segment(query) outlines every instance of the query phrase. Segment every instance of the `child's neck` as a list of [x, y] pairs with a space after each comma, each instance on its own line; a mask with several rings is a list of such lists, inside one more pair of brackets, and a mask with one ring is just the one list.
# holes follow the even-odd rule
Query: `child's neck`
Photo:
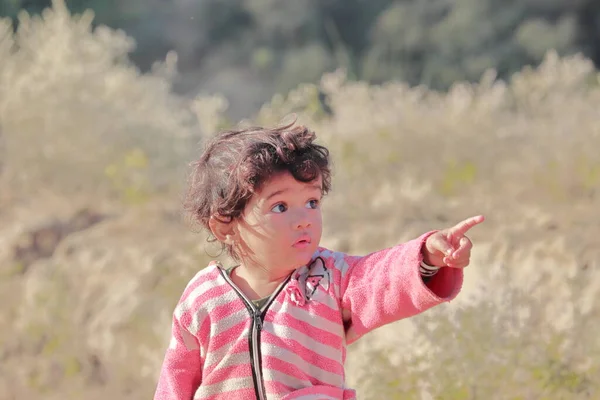
[[260, 268], [256, 268], [248, 267], [243, 264], [231, 270], [231, 278], [241, 291], [251, 300], [257, 300], [271, 295], [277, 288], [288, 276], [290, 272], [278, 273], [266, 271]]

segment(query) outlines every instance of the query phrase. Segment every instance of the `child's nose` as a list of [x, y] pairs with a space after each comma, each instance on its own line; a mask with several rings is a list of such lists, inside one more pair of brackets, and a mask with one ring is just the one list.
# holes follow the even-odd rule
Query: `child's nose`
[[310, 222], [308, 221], [302, 221], [298, 223], [297, 227], [298, 229], [307, 228], [310, 226]]
[[310, 218], [307, 212], [299, 212], [299, 213], [295, 222], [296, 228], [299, 229], [304, 229], [310, 226], [311, 224]]

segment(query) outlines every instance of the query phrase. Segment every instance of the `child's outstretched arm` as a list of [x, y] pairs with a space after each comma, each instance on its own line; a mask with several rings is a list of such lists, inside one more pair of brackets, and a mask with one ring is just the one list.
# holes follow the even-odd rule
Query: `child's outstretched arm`
[[[476, 217], [464, 221], [452, 228], [445, 230], [428, 232], [413, 240], [363, 256], [346, 256], [342, 267], [341, 292], [341, 304], [347, 328], [347, 341], [351, 343], [368, 332], [386, 324], [418, 314], [441, 303], [454, 299], [461, 289], [463, 280], [463, 268], [468, 265], [471, 243], [464, 235], [469, 228], [483, 221], [483, 217]], [[418, 268], [423, 260], [430, 265], [445, 266], [425, 284]]]
[[195, 392], [200, 385], [202, 379], [201, 372], [201, 366], [200, 347], [196, 337], [190, 333], [182, 322], [176, 309], [173, 318], [171, 340], [165, 356], [158, 382], [157, 388], [155, 393], [154, 400], [192, 400]]

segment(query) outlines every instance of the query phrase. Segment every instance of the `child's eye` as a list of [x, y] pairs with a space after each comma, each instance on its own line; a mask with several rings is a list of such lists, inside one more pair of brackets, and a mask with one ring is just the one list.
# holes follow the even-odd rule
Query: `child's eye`
[[307, 208], [315, 209], [318, 208], [319, 202], [319, 200], [314, 199], [307, 202]]
[[278, 204], [277, 204], [270, 210], [273, 212], [278, 213], [282, 213], [286, 211], [287, 209], [287, 208], [284, 204], [280, 203]]

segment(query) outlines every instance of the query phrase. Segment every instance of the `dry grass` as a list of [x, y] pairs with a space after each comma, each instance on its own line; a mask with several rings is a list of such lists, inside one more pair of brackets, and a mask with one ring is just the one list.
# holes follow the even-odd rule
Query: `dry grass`
[[[559, 59], [550, 53], [541, 68], [522, 72], [509, 83], [495, 81], [490, 73], [477, 85], [457, 84], [447, 95], [394, 82], [380, 87], [346, 81], [342, 72], [324, 77], [319, 88], [327, 93], [333, 115], [325, 114], [317, 99], [317, 86], [305, 86], [266, 105], [251, 122], [272, 124], [294, 111], [332, 148], [335, 164], [334, 190], [325, 203], [325, 245], [353, 253], [363, 253], [407, 239], [431, 228], [444, 227], [470, 215], [484, 213], [489, 220], [472, 233], [476, 246], [460, 298], [417, 317], [382, 328], [351, 347], [348, 365], [349, 380], [363, 399], [594, 399], [600, 392], [599, 294], [600, 290], [600, 161], [599, 78], [589, 61], [578, 57]], [[89, 20], [70, 17], [57, 1], [56, 12], [24, 25], [15, 37], [4, 21], [0, 25], [0, 120], [5, 141], [4, 170], [0, 182], [0, 321], [0, 391], [6, 399], [26, 398], [145, 399], [151, 396], [169, 333], [170, 313], [185, 283], [209, 258], [203, 235], [189, 232], [178, 214], [183, 168], [195, 152], [195, 142], [224, 123], [220, 99], [198, 99], [190, 104], [169, 92], [169, 74], [140, 75], [125, 60], [129, 39], [107, 29], [90, 33]], [[85, 207], [108, 216], [103, 222], [65, 236], [52, 255], [25, 266], [14, 260], [13, 249], [29, 237], [26, 233], [42, 226], [54, 226]]]

